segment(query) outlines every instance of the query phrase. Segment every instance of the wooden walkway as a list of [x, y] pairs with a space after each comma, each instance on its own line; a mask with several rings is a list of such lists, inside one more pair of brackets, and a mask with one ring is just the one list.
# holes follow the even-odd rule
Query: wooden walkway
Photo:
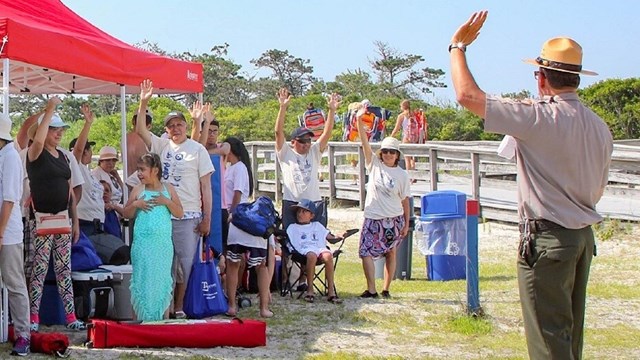
[[[402, 150], [407, 155], [415, 155], [418, 169], [410, 175], [419, 180], [411, 187], [415, 208], [420, 208], [422, 195], [434, 190], [455, 190], [465, 193], [471, 198], [479, 199], [481, 207], [481, 216], [486, 219], [517, 223], [517, 192], [515, 180], [515, 163], [497, 156], [496, 152], [499, 142], [487, 141], [476, 142], [432, 142], [422, 145], [403, 145]], [[603, 216], [610, 218], [629, 221], [640, 221], [640, 190], [636, 189], [640, 182], [640, 146], [628, 141], [615, 145], [608, 186], [603, 197], [596, 207]], [[332, 202], [340, 201], [354, 204], [362, 208], [364, 203], [365, 187], [358, 179], [364, 177], [365, 172], [362, 162], [358, 161], [354, 167], [352, 162], [363, 157], [358, 143], [330, 143], [329, 148], [325, 155], [321, 172], [324, 180], [320, 184], [320, 192]], [[254, 187], [258, 192], [268, 194], [279, 201], [282, 193], [280, 170], [275, 161], [273, 142], [247, 142], [247, 146], [252, 156], [254, 179]]]

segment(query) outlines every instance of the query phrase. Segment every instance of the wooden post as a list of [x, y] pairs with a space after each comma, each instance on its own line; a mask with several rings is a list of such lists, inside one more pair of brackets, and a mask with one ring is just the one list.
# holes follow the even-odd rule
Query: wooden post
[[335, 168], [336, 170], [335, 163], [335, 149], [330, 143], [328, 146], [328, 167], [329, 189], [329, 206], [332, 207], [335, 205], [334, 203], [336, 199], [336, 185]]
[[431, 191], [437, 191], [438, 175], [437, 171], [438, 171], [437, 149], [430, 148], [429, 151], [430, 174], [430, 179]]
[[362, 146], [358, 146], [358, 154], [359, 176], [358, 186], [359, 190], [359, 206], [360, 210], [364, 210], [366, 191], [365, 193], [366, 177], [364, 159], [364, 154]]
[[[258, 192], [259, 190], [258, 185], [259, 187], [258, 176], [258, 146], [255, 144], [251, 144], [251, 154], [252, 158], [251, 161], [251, 165], [253, 177], [253, 186], [254, 192]], [[223, 184], [224, 183], [224, 179], [222, 179]]]
[[[282, 197], [282, 186], [281, 179], [282, 175], [281, 172], [280, 163], [277, 158], [277, 156], [276, 155], [274, 160], [275, 164], [275, 192], [274, 197], [276, 202], [280, 201]], [[283, 146], [287, 146], [289, 145], [285, 143]]]

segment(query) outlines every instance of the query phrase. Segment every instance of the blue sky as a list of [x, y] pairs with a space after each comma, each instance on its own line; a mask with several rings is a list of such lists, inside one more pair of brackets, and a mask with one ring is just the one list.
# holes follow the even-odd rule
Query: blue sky
[[423, 66], [443, 69], [448, 89], [437, 90], [426, 98], [428, 102], [450, 101], [454, 98], [450, 80], [447, 47], [455, 29], [468, 18], [473, 11], [488, 9], [489, 16], [480, 36], [467, 50], [471, 70], [482, 89], [490, 93], [516, 92], [525, 89], [536, 94], [533, 66], [522, 63], [522, 58], [536, 58], [545, 39], [557, 36], [570, 36], [580, 43], [584, 50], [583, 67], [600, 73], [597, 77], [582, 76], [583, 87], [608, 78], [638, 77], [637, 63], [640, 57], [637, 41], [638, 3], [633, 1], [611, 0], [606, 2], [586, 1], [492, 1], [416, 0], [374, 1], [300, 0], [251, 1], [245, 0], [211, 1], [108, 0], [104, 1], [62, 0], [65, 5], [101, 29], [121, 40], [131, 44], [145, 40], [156, 42], [166, 51], [206, 53], [216, 44], [230, 43], [229, 58], [243, 66], [243, 72], [249, 75], [260, 73], [248, 62], [269, 49], [287, 50], [294, 56], [311, 60], [315, 75], [329, 82], [341, 72], [360, 68], [370, 72], [369, 60], [375, 57], [373, 41], [384, 41], [403, 53], [422, 55], [425, 59]]

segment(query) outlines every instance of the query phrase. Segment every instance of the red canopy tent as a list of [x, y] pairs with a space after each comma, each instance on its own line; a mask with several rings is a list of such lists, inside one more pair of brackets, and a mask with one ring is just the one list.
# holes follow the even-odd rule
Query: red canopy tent
[[[139, 93], [139, 85], [146, 77], [153, 81], [155, 93], [201, 93], [203, 89], [203, 64], [183, 61], [150, 53], [126, 44], [95, 27], [75, 13], [58, 0], [0, 0], [0, 58], [2, 62], [2, 95], [3, 113], [9, 114], [9, 94], [27, 93], [36, 94], [121, 94], [121, 132], [123, 141], [126, 132], [126, 111], [124, 98], [126, 93]], [[0, 340], [6, 341], [6, 319], [8, 312], [3, 310], [0, 329]], [[122, 155], [127, 153], [126, 140], [121, 142]], [[6, 309], [6, 296], [3, 297], [2, 309]], [[125, 170], [127, 156], [122, 156]]]
[[12, 93], [85, 94], [120, 94], [124, 84], [126, 93], [139, 93], [138, 85], [144, 78], [153, 79], [155, 93], [195, 93], [203, 91], [203, 71], [202, 64], [183, 61], [161, 56], [138, 49], [119, 40], [98, 29], [75, 13], [58, 0], [0, 0], [0, 38], [3, 42], [0, 58], [10, 60], [8, 69], [2, 71], [3, 84], [8, 77], [8, 90]]

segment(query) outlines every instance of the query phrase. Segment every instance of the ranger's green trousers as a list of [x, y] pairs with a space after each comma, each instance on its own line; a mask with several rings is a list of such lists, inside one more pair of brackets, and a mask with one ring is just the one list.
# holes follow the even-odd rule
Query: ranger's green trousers
[[517, 264], [518, 282], [528, 350], [530, 359], [540, 359], [577, 360], [582, 358], [586, 290], [591, 262], [595, 252], [594, 237], [591, 226], [580, 229], [557, 229], [531, 234], [532, 250], [526, 259], [519, 255]]

